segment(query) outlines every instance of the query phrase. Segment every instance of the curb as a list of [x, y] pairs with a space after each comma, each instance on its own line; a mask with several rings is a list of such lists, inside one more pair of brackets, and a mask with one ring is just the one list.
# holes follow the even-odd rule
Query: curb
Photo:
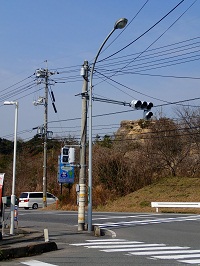
[[0, 250], [0, 261], [5, 260], [16, 258], [24, 257], [41, 254], [47, 252], [54, 251], [58, 249], [56, 243], [54, 242], [44, 242], [46, 243], [33, 244], [25, 246], [19, 247], [11, 248]]
[[0, 242], [0, 250], [4, 248], [4, 246], [21, 243], [37, 241], [38, 240], [44, 239], [44, 235], [43, 234], [39, 232], [28, 233], [24, 232], [26, 233], [21, 233], [17, 235], [5, 236], [3, 236], [2, 240]]
[[116, 233], [113, 231], [109, 229], [105, 228], [101, 228], [98, 226], [94, 225], [94, 231], [93, 229], [94, 233], [94, 236], [100, 237], [101, 236], [107, 235], [112, 237], [113, 238], [117, 237], [116, 236]]
[[116, 238], [116, 233], [112, 230], [104, 228], [102, 228], [101, 231], [101, 235], [105, 235], [110, 236], [113, 238]]
[[[48, 241], [44, 241], [44, 234], [38, 231], [33, 230], [29, 230], [26, 228], [24, 228], [18, 231], [19, 234], [14, 236], [12, 235], [6, 235], [0, 242], [0, 261], [8, 260], [16, 258], [38, 255], [39, 255], [46, 252], [49, 252], [58, 250], [57, 244], [54, 242]], [[93, 235], [97, 237], [108, 235], [112, 237], [112, 238], [116, 237], [116, 235], [113, 231], [94, 225], [93, 228]], [[43, 241], [40, 240], [43, 238]]]

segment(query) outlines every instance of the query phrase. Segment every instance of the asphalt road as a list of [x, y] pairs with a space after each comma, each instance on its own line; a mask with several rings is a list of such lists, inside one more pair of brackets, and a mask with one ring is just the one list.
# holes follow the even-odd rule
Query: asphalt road
[[82, 233], [78, 233], [77, 228], [77, 212], [55, 211], [31, 210], [19, 210], [19, 226], [33, 227], [42, 230], [47, 227], [49, 231], [50, 240], [57, 242], [59, 250], [33, 257], [16, 259], [12, 261], [1, 262], [1, 266], [20, 266], [24, 265], [35, 266], [39, 266], [88, 265], [159, 265], [200, 265], [200, 242], [199, 237], [200, 215], [186, 214], [167, 214], [145, 213], [93, 213], [93, 224], [97, 224], [101, 227], [109, 231], [109, 235], [101, 237], [95, 237], [88, 232]]

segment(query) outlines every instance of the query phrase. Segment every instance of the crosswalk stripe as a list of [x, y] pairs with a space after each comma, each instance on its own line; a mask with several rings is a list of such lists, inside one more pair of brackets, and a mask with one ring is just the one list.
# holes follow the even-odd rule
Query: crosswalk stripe
[[56, 266], [58, 265], [46, 263], [41, 261], [35, 260], [31, 260], [29, 261], [22, 262], [20, 263], [25, 265], [32, 266]]
[[200, 263], [200, 259], [196, 260], [198, 259], [193, 259], [195, 260], [178, 260], [178, 262], [181, 262], [189, 264], [199, 264]]
[[130, 252], [130, 254], [134, 255], [149, 256], [155, 255], [174, 254], [187, 254], [200, 253], [200, 250], [192, 250], [186, 249], [184, 250], [172, 250], [168, 251], [170, 250], [165, 251], [167, 250], [161, 251], [152, 251], [136, 252]]
[[177, 259], [192, 258], [199, 258], [200, 260], [200, 253], [196, 253], [198, 254], [192, 254], [176, 255], [165, 255], [157, 256], [153, 256], [153, 258], [164, 259], [173, 259], [177, 260]]
[[152, 259], [177, 260], [175, 261], [190, 264], [196, 264], [200, 263], [200, 249], [195, 250], [191, 250], [190, 247], [170, 246], [165, 245], [167, 244], [147, 244], [143, 242], [134, 241], [130, 241], [122, 239], [105, 239], [103, 240], [87, 240], [84, 243], [70, 244], [76, 246], [84, 246], [85, 248], [98, 249], [101, 251], [109, 253], [119, 252], [123, 252], [129, 255], [135, 255], [146, 256]]
[[[166, 223], [177, 222], [184, 221], [188, 221], [199, 220], [200, 218], [200, 216], [198, 215], [194, 216], [179, 217], [171, 218], [159, 218], [153, 219], [141, 220], [137, 220], [125, 222], [125, 221], [113, 223], [113, 222], [103, 223], [99, 223], [95, 224], [102, 228], [111, 227], [117, 227], [127, 225], [140, 225], [153, 224]], [[131, 215], [130, 218], [132, 218]]]
[[125, 248], [121, 249], [123, 248], [116, 249], [118, 248], [114, 249], [103, 249], [100, 251], [107, 252], [122, 252], [123, 250], [123, 252], [127, 251], [125, 252], [136, 251], [143, 251], [147, 250], [145, 251], [155, 250], [153, 251], [158, 250], [176, 250], [174, 249], [178, 250], [190, 248], [188, 247], [171, 246], [168, 246], [170, 247], [164, 246], [159, 246], [157, 247], [151, 247], [135, 248]]
[[91, 248], [99, 248], [99, 249], [103, 247], [104, 248], [109, 249], [107, 250], [111, 249], [126, 248], [137, 248], [141, 247], [139, 248], [148, 247], [162, 247], [167, 245], [163, 244], [135, 244], [133, 245], [128, 243], [128, 245], [115, 245], [101, 246], [103, 245], [99, 246], [90, 246], [86, 245], [86, 247]]
[[109, 246], [113, 245], [117, 245], [121, 246], [121, 244], [139, 244], [144, 242], [132, 241], [121, 241], [123, 242], [118, 241], [114, 242], [115, 241], [99, 242], [94, 241], [96, 242], [84, 243], [72, 244], [70, 245], [79, 246], [85, 246], [87, 247], [92, 246], [96, 247], [96, 244], [97, 245], [101, 244], [101, 246], [97, 246], [98, 247], [97, 248], [101, 247], [105, 245], [109, 245]]
[[91, 240], [86, 240], [86, 241], [95, 243], [96, 242], [108, 242], [106, 241], [112, 242], [121, 241], [119, 242], [124, 241], [129, 241], [124, 239], [119, 239], [113, 238], [115, 239], [105, 239]]

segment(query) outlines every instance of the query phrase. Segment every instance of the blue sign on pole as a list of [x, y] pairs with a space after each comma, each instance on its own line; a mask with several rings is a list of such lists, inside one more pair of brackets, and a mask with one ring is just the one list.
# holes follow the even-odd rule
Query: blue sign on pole
[[58, 182], [61, 183], [74, 183], [74, 166], [70, 165], [69, 163], [65, 164], [64, 164], [60, 161], [59, 173], [58, 178]]

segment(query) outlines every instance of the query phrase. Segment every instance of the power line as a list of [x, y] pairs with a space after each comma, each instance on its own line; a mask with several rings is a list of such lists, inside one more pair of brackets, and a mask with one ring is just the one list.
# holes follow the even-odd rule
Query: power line
[[[107, 60], [105, 61], [109, 63], [107, 64], [110, 64], [109, 61], [113, 62], [112, 61], [121, 59], [134, 56], [134, 57], [139, 55], [142, 53], [147, 55], [140, 56], [140, 58], [143, 58], [149, 56], [154, 56], [161, 53], [165, 52], [169, 52], [180, 48], [184, 48], [189, 46], [198, 44], [200, 43], [199, 41], [187, 44], [186, 44], [183, 43], [186, 43], [200, 38], [199, 36], [192, 38], [177, 42], [173, 43], [158, 47], [146, 50], [142, 52], [142, 51], [135, 53], [125, 55], [113, 58]], [[173, 47], [174, 46], [179, 45], [182, 44], [184, 44], [184, 45], [178, 46], [173, 48]], [[172, 48], [163, 50], [162, 49], [167, 48], [171, 47], [172, 47]], [[105, 65], [106, 63], [102, 64]], [[97, 62], [100, 63], [102, 62]], [[197, 47], [199, 47], [198, 45]], [[122, 60], [121, 62], [123, 62]], [[162, 51], [159, 51], [160, 50]]]
[[138, 37], [131, 42], [127, 45], [111, 55], [97, 62], [101, 62], [106, 60], [119, 53], [131, 45], [142, 37], [156, 26], [170, 14], [180, 5], [185, 1], [183, 0], [181, 1], [172, 9], [158, 21], [147, 30]]
[[[113, 75], [112, 73], [112, 77], [114, 76], [123, 69], [128, 67], [128, 65], [129, 65], [139, 57], [146, 51], [159, 39], [176, 23], [183, 15], [184, 14], [186, 13], [197, 0], [195, 0], [187, 9], [186, 11], [181, 14], [181, 16], [177, 17], [179, 18], [175, 20], [167, 29], [167, 30], [163, 31], [165, 32], [163, 33], [154, 41], [142, 52], [135, 58], [124, 66], [119, 69], [121, 70], [117, 70]], [[153, 25], [156, 25], [164, 18], [172, 12], [175, 8], [179, 6], [183, 1], [182, 1], [174, 8], [158, 22], [155, 24]], [[123, 48], [119, 51], [121, 51], [125, 48]], [[137, 38], [136, 38], [135, 41], [139, 39]], [[143, 34], [141, 35], [140, 36], [140, 37], [144, 35]], [[109, 58], [108, 56], [106, 59]], [[153, 27], [149, 28], [152, 29], [152, 28]], [[148, 29], [147, 33], [149, 31]], [[132, 41], [131, 45], [133, 43]], [[125, 49], [127, 47], [126, 45]], [[114, 55], [117, 53], [113, 54]]]
[[[118, 34], [116, 38], [114, 38], [114, 40], [101, 52], [103, 52], [109, 48], [107, 47], [110, 47], [119, 37], [130, 25], [139, 14], [143, 9], [145, 6], [149, 1], [150, 0], [146, 0], [146, 1], [138, 11], [128, 24], [125, 28], [121, 30], [119, 34]], [[102, 61], [97, 61], [100, 62]]]
[[127, 74], [131, 74], [145, 76], [157, 77], [168, 78], [183, 79], [199, 80], [200, 78], [200, 77], [184, 76], [167, 75], [155, 74], [145, 73], [135, 72], [127, 72]]
[[[197, 0], [196, 0], [180, 15], [165, 31], [157, 38], [139, 55], [138, 56], [137, 58], [141, 56], [141, 54], [147, 50], [162, 37], [175, 23], [189, 10], [194, 4]], [[124, 67], [122, 68], [126, 68], [129, 64], [130, 65], [131, 62], [129, 63]], [[132, 60], [135, 61], [135, 60], [136, 59]]]
[[[129, 69], [132, 69], [134, 66], [137, 67], [141, 65], [148, 64], [156, 62], [165, 61], [171, 59], [172, 62], [178, 60], [175, 58], [177, 58], [180, 60], [184, 59], [185, 58], [181, 58], [179, 59], [179, 57], [181, 57], [189, 55], [194, 54], [200, 51], [200, 49], [191, 51], [188, 51], [189, 49], [191, 50], [195, 48], [199, 48], [200, 46], [200, 45], [198, 45], [196, 46], [174, 51], [175, 49], [179, 49], [177, 48], [172, 49], [166, 51], [170, 51], [166, 53], [163, 53], [163, 51], [156, 53], [151, 54], [148, 56], [141, 56], [138, 60], [138, 56], [134, 61], [138, 64], [136, 64], [131, 66], [131, 68], [129, 65]], [[116, 68], [110, 70], [105, 69], [106, 66], [117, 66], [123, 64], [121, 63], [125, 63], [128, 67], [128, 64], [133, 61], [132, 59], [128, 60], [125, 60], [110, 64], [104, 64], [104, 68], [102, 67], [98, 67], [98, 70], [110, 72], [122, 72], [122, 67]], [[164, 57], [162, 57], [167, 55], [171, 55], [173, 56]], [[186, 51], [188, 52], [183, 53], [179, 53], [184, 51]], [[154, 60], [149, 60], [149, 59], [153, 59]], [[172, 50], [173, 51], [172, 53], [171, 50]], [[126, 62], [127, 62], [128, 62], [127, 65]]]
[[25, 78], [22, 80], [4, 89], [1, 91], [5, 91], [11, 88], [16, 85], [17, 85], [26, 80], [34, 76], [34, 74], [31, 75], [26, 78]]

